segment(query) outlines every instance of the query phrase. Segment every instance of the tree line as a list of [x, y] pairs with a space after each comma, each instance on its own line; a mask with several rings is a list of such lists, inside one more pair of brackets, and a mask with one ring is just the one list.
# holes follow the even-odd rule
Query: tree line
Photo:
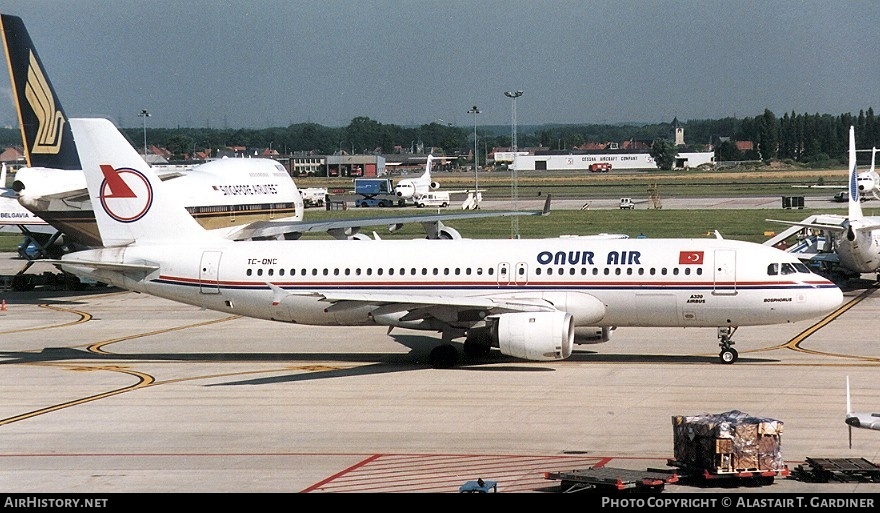
[[[260, 129], [147, 128], [147, 143], [168, 149], [176, 160], [190, 159], [198, 152], [208, 151], [212, 156], [229, 147], [244, 147], [250, 152], [272, 149], [283, 155], [382, 154], [435, 153], [470, 157], [474, 147], [473, 127], [454, 126], [435, 122], [412, 127], [381, 123], [368, 117], [355, 117], [346, 127], [331, 127], [310, 123]], [[785, 113], [780, 119], [769, 109], [754, 117], [693, 120], [679, 123], [684, 128], [686, 147], [677, 151], [704, 151], [711, 146], [719, 161], [754, 160], [786, 160], [807, 164], [823, 165], [830, 161], [845, 162], [849, 127], [855, 126], [858, 149], [868, 149], [880, 145], [880, 122], [871, 107], [855, 115], [848, 113], [838, 115]], [[645, 124], [521, 125], [517, 127], [517, 143], [520, 148], [538, 147], [564, 152], [573, 150], [586, 143], [639, 141], [651, 146], [658, 141], [669, 141], [671, 122]], [[477, 147], [481, 160], [495, 148], [511, 146], [511, 127], [503, 125], [483, 126], [477, 125]], [[0, 128], [0, 145], [21, 147], [20, 130]], [[143, 146], [143, 128], [121, 128], [137, 149]], [[752, 150], [739, 150], [736, 141], [753, 142]]]

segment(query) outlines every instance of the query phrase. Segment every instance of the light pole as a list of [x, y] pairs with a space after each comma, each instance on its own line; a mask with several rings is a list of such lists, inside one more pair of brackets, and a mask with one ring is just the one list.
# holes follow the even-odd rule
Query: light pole
[[478, 209], [480, 196], [478, 182], [478, 151], [477, 128], [477, 114], [481, 114], [477, 106], [473, 106], [470, 110], [466, 111], [470, 114], [473, 114], [474, 120], [474, 164], [475, 180], [474, 203], [474, 209]]
[[[517, 173], [517, 167], [515, 162], [517, 150], [517, 139], [516, 102], [517, 98], [523, 95], [523, 90], [508, 91], [503, 94], [512, 99], [512, 141], [513, 157], [511, 165], [512, 171], [511, 194], [515, 212], [518, 209], [518, 196]], [[518, 219], [518, 215], [511, 216], [512, 224], [512, 238], [520, 239]]]
[[147, 147], [146, 124], [146, 117], [150, 117], [150, 113], [146, 109], [142, 109], [138, 116], [143, 118], [143, 123], [144, 145], [144, 160], [149, 164], [147, 161]]

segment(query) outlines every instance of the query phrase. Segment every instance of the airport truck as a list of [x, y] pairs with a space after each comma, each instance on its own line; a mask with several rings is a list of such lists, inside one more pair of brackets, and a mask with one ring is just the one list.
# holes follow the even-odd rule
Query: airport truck
[[373, 178], [358, 178], [354, 180], [354, 193], [359, 196], [355, 200], [356, 207], [388, 207], [396, 205], [401, 206], [405, 205], [405, 200], [397, 197], [394, 193], [393, 181], [389, 179]]

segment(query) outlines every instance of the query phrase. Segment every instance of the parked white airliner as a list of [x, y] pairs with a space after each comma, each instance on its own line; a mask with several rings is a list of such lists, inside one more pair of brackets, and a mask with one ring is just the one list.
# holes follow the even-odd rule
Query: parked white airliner
[[[493, 346], [506, 355], [536, 361], [559, 360], [569, 357], [580, 336], [624, 326], [716, 327], [721, 339], [721, 361], [731, 363], [738, 357], [730, 337], [738, 326], [790, 323], [826, 315], [841, 304], [843, 296], [838, 286], [811, 271], [795, 257], [777, 249], [753, 243], [722, 239], [671, 239], [563, 238], [482, 240], [370, 240], [359, 243], [355, 252], [349, 242], [330, 240], [270, 241], [233, 241], [214, 236], [199, 226], [131, 147], [120, 143], [123, 137], [108, 120], [75, 118], [72, 123], [104, 247], [72, 253], [55, 262], [65, 271], [124, 288], [227, 313], [291, 323], [340, 326], [377, 325], [441, 332], [445, 342], [462, 337], [466, 354], [487, 354]], [[447, 342], [430, 353], [434, 367], [454, 366], [459, 352]]]
[[849, 273], [880, 273], [880, 217], [863, 215], [860, 194], [865, 186], [859, 183], [859, 175], [856, 162], [855, 138], [854, 127], [850, 126], [849, 136], [848, 216], [828, 214], [817, 215], [800, 222], [796, 222], [768, 219], [768, 221], [809, 228], [826, 234], [826, 244], [831, 250], [814, 254], [802, 255], [803, 260], [825, 262], [838, 267]]

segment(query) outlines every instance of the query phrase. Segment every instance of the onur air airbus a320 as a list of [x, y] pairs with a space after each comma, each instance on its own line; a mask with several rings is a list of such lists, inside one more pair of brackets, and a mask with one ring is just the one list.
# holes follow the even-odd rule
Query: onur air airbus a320
[[789, 323], [824, 316], [842, 304], [843, 294], [835, 284], [811, 271], [794, 256], [765, 245], [725, 239], [634, 239], [579, 237], [485, 240], [370, 240], [359, 242], [355, 253], [350, 242], [332, 240], [232, 241], [206, 232], [183, 208], [108, 120], [71, 119], [104, 247], [67, 254], [56, 263], [65, 271], [113, 285], [212, 310], [287, 323], [342, 326], [374, 325], [440, 332], [444, 341], [430, 352], [433, 367], [455, 366], [459, 353], [452, 341], [464, 337], [463, 350], [469, 356], [485, 356], [494, 348], [506, 355], [539, 362], [569, 358], [575, 344], [597, 336], [607, 340], [615, 327], [711, 327], [719, 329], [722, 362], [731, 363], [738, 357], [730, 337], [739, 326]]

